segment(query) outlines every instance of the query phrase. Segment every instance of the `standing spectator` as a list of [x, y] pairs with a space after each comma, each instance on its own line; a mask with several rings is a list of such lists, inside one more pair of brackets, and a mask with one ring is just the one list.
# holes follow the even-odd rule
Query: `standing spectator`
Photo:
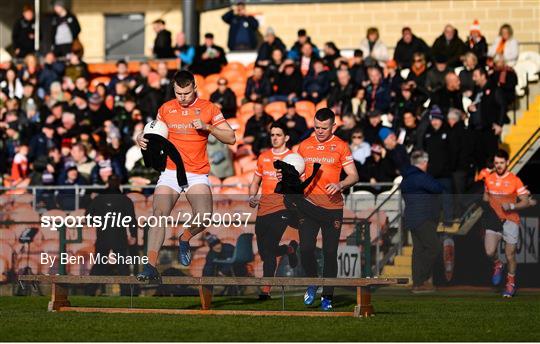
[[313, 51], [314, 57], [319, 57], [319, 51], [316, 45], [312, 42], [305, 29], [299, 29], [297, 33], [297, 39], [289, 51], [287, 57], [297, 62], [300, 60], [302, 47], [306, 43], [310, 43]]
[[256, 102], [265, 102], [272, 92], [272, 88], [270, 82], [265, 76], [264, 69], [260, 66], [255, 66], [252, 76], [248, 78], [246, 85], [245, 94], [247, 101]]
[[473, 102], [468, 108], [470, 115], [469, 124], [469, 128], [473, 130], [475, 139], [475, 156], [477, 168], [480, 169], [485, 168], [487, 160], [492, 158], [497, 153], [502, 127], [506, 118], [506, 105], [504, 101], [504, 96], [499, 88], [495, 85], [488, 81], [488, 76], [486, 70], [481, 67], [477, 67], [473, 73], [473, 79], [477, 88], [476, 92], [473, 96]]
[[[438, 90], [432, 95], [430, 105], [438, 105], [444, 116], [448, 113], [449, 108], [454, 108], [464, 112], [462, 101], [462, 94], [460, 88], [460, 79], [454, 72], [450, 72], [445, 75], [445, 87]], [[432, 155], [432, 163], [434, 161]]]
[[410, 27], [404, 27], [402, 30], [402, 38], [398, 41], [395, 49], [393, 58], [397, 63], [400, 69], [406, 68], [410, 68], [413, 62], [413, 55], [416, 53], [423, 53], [425, 57], [430, 55], [430, 49], [423, 39], [419, 38], [413, 34]]
[[368, 157], [371, 155], [371, 148], [370, 144], [365, 141], [363, 132], [361, 128], [357, 127], [352, 131], [351, 138], [349, 145], [353, 156], [353, 159], [361, 165], [363, 165]]
[[276, 36], [273, 27], [268, 27], [266, 31], [265, 38], [264, 42], [260, 45], [257, 55], [256, 64], [263, 66], [269, 66], [272, 61], [272, 54], [274, 50], [278, 49], [282, 52], [282, 56], [284, 56], [286, 52], [286, 48], [284, 44], [280, 38]]
[[257, 37], [256, 35], [259, 25], [258, 21], [253, 16], [247, 15], [245, 3], [243, 2], [238, 2], [236, 6], [236, 12], [232, 9], [227, 12], [222, 16], [222, 20], [226, 23], [230, 25], [228, 37], [228, 47], [231, 51], [246, 50], [255, 50], [257, 45]]
[[228, 81], [224, 78], [220, 78], [217, 82], [218, 86], [217, 90], [210, 95], [210, 101], [214, 103], [218, 108], [220, 108], [223, 115], [226, 119], [236, 117], [237, 105], [236, 96], [232, 90], [227, 86]]
[[478, 62], [481, 66], [485, 66], [487, 57], [488, 46], [485, 37], [481, 34], [479, 22], [478, 20], [474, 20], [473, 25], [471, 26], [467, 44], [467, 50], [473, 53], [477, 58]]
[[252, 145], [252, 151], [257, 155], [265, 148], [270, 147], [269, 134], [269, 128], [273, 121], [273, 117], [264, 112], [263, 104], [259, 102], [253, 103], [254, 114], [246, 123], [244, 134], [244, 143]]
[[351, 104], [351, 100], [353, 96], [354, 89], [349, 72], [344, 70], [339, 70], [337, 73], [338, 78], [337, 82], [332, 85], [330, 89], [327, 101], [329, 106], [336, 115], [341, 115], [348, 112], [349, 108]]
[[278, 101], [292, 102], [296, 102], [301, 96], [302, 92], [303, 81], [302, 76], [296, 67], [292, 60], [288, 60], [283, 64], [282, 71], [279, 75], [274, 85], [274, 94], [269, 98], [269, 102]]
[[490, 47], [488, 52], [488, 56], [493, 57], [498, 54], [503, 56], [507, 64], [511, 66], [515, 65], [517, 61], [519, 53], [519, 45], [517, 41], [513, 36], [513, 28], [508, 24], [503, 24], [500, 29], [498, 37], [494, 41]]
[[196, 52], [192, 67], [192, 72], [206, 77], [211, 74], [215, 74], [220, 73], [222, 67], [228, 63], [223, 48], [214, 44], [214, 35], [211, 33], [206, 33], [204, 43], [196, 49]]
[[282, 117], [277, 120], [282, 125], [287, 128], [288, 132], [289, 139], [286, 144], [290, 147], [300, 143], [305, 137], [307, 131], [308, 131], [306, 119], [298, 114], [297, 113], [293, 102], [287, 102], [287, 111]]
[[436, 92], [445, 86], [445, 76], [450, 70], [445, 56], [441, 55], [435, 55], [434, 59], [436, 64], [430, 68], [427, 73], [425, 82], [425, 86], [428, 92], [432, 94]]
[[302, 97], [311, 101], [314, 103], [318, 103], [327, 96], [330, 85], [329, 80], [328, 72], [324, 70], [324, 63], [320, 60], [315, 60], [313, 63], [313, 72], [305, 77], [303, 83], [303, 88]]
[[441, 250], [441, 245], [437, 233], [437, 228], [439, 212], [439, 208], [436, 195], [443, 192], [443, 186], [427, 173], [429, 155], [423, 151], [414, 151], [411, 156], [411, 166], [405, 171], [401, 185], [401, 190], [405, 202], [404, 219], [404, 227], [410, 231], [413, 241], [413, 257], [412, 264], [413, 286], [412, 290], [416, 293], [434, 291], [432, 280], [433, 268]]
[[34, 12], [31, 6], [27, 5], [24, 5], [22, 11], [22, 15], [15, 23], [12, 29], [12, 43], [16, 58], [24, 58], [25, 56], [34, 52], [35, 36], [34, 38], [35, 30], [35, 25]]
[[380, 69], [376, 65], [368, 68], [369, 83], [366, 88], [366, 98], [368, 111], [378, 110], [383, 113], [387, 112], [390, 108], [391, 102], [391, 97], [389, 85], [385, 83]]
[[52, 83], [56, 82], [61, 80], [65, 69], [65, 65], [57, 60], [55, 54], [52, 52], [48, 52], [45, 56], [43, 68], [38, 77], [38, 85], [41, 90], [42, 95], [49, 91]]
[[376, 27], [371, 27], [367, 29], [366, 37], [360, 43], [360, 48], [363, 52], [363, 56], [365, 57], [365, 62], [367, 66], [371, 66], [378, 65], [383, 66], [389, 58], [388, 50], [386, 46], [380, 39], [379, 32]]
[[452, 189], [451, 172], [452, 162], [452, 153], [456, 149], [452, 147], [455, 142], [451, 142], [449, 134], [445, 124], [445, 117], [441, 110], [435, 104], [430, 111], [430, 125], [424, 135], [422, 143], [422, 147], [430, 157], [430, 162], [427, 173], [436, 179], [443, 187], [443, 223], [450, 226], [453, 219], [452, 195], [451, 197]]
[[461, 56], [465, 53], [466, 47], [463, 41], [459, 38], [457, 29], [449, 24], [445, 26], [443, 33], [434, 41], [432, 48], [432, 56], [442, 56], [441, 60], [444, 59], [449, 67], [453, 68], [457, 67], [461, 64], [460, 60]]
[[159, 59], [171, 58], [175, 57], [172, 47], [172, 36], [170, 31], [166, 30], [165, 25], [165, 21], [161, 19], [158, 19], [153, 22], [153, 29], [156, 34], [155, 41], [154, 39], [153, 54], [154, 56]]
[[181, 65], [182, 69], [187, 69], [193, 62], [195, 55], [195, 48], [192, 46], [186, 43], [185, 35], [183, 32], [179, 32], [176, 37], [176, 43], [173, 49], [175, 54], [181, 61]]
[[478, 64], [478, 60], [476, 56], [473, 52], [467, 52], [464, 56], [463, 61], [464, 69], [460, 71], [459, 76], [460, 81], [461, 89], [465, 96], [469, 97], [471, 96], [475, 86], [472, 76], [474, 70]]
[[54, 10], [55, 14], [52, 20], [52, 29], [55, 55], [59, 57], [64, 57], [69, 53], [73, 51], [73, 46], [75, 41], [78, 40], [78, 36], [81, 30], [77, 17], [66, 9], [64, 1], [58, 0], [54, 2]]
[[516, 97], [515, 88], [518, 82], [516, 74], [512, 67], [507, 66], [504, 57], [501, 55], [496, 55], [493, 60], [494, 64], [493, 72], [490, 76], [490, 82], [498, 87], [502, 92], [507, 106], [511, 105], [515, 101]]

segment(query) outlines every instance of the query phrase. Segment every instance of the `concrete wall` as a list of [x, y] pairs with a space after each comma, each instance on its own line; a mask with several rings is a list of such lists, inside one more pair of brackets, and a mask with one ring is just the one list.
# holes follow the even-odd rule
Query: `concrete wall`
[[[293, 42], [298, 28], [306, 28], [316, 44], [321, 45], [326, 41], [333, 40], [340, 48], [356, 48], [368, 27], [375, 26], [379, 28], [382, 40], [389, 46], [394, 46], [399, 38], [402, 26], [410, 26], [417, 35], [424, 38], [428, 44], [432, 44], [434, 40], [441, 33], [445, 23], [451, 23], [457, 27], [462, 38], [466, 36], [474, 19], [479, 19], [482, 31], [489, 41], [493, 41], [501, 24], [508, 22], [514, 27], [515, 35], [519, 41], [540, 41], [540, 0], [465, 0], [461, 1], [380, 1], [310, 4], [248, 5], [248, 11], [257, 15], [261, 22], [261, 32], [271, 25], [289, 47]], [[182, 20], [180, 0], [73, 0], [73, 10], [78, 16], [83, 28], [81, 39], [85, 47], [87, 59], [104, 56], [104, 13], [119, 13], [142, 12], [146, 14], [146, 23], [150, 23], [162, 15], [173, 35], [181, 29]], [[201, 37], [206, 32], [213, 32], [219, 45], [226, 46], [228, 26], [221, 20], [221, 16], [227, 9], [204, 12], [201, 16]], [[149, 54], [154, 37], [151, 25], [145, 30], [145, 51]]]

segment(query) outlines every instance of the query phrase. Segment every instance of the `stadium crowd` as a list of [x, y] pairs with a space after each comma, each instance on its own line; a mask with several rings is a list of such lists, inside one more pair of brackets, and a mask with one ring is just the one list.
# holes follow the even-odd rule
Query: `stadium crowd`
[[[489, 42], [482, 34], [478, 21], [474, 21], [467, 36], [460, 36], [456, 28], [448, 23], [431, 47], [409, 27], [402, 28], [402, 38], [397, 42], [392, 56], [375, 27], [370, 28], [351, 58], [344, 57], [334, 42], [319, 42], [303, 29], [298, 30], [297, 41], [288, 49], [273, 28], [266, 29], [263, 42], [257, 45], [253, 43], [258, 24], [241, 9], [223, 16], [224, 23], [230, 24], [229, 49], [241, 50], [257, 48], [257, 60], [237, 78], [228, 66], [225, 49], [215, 44], [212, 33], [207, 33], [202, 44], [196, 47], [187, 45], [184, 34], [179, 32], [174, 43], [164, 21], [154, 21], [156, 39], [154, 49], [155, 58], [178, 58], [181, 67], [198, 75], [200, 97], [207, 97], [220, 107], [242, 138], [232, 150], [216, 140], [209, 140], [209, 152], [213, 174], [222, 180], [236, 174], [233, 161], [246, 156], [256, 156], [269, 147], [268, 127], [276, 120], [285, 124], [291, 133], [290, 145], [294, 146], [310, 135], [315, 108], [327, 104], [340, 119], [335, 135], [349, 142], [362, 182], [393, 182], [408, 163], [410, 153], [416, 149], [424, 149], [430, 156], [429, 173], [444, 185], [448, 193], [464, 193], [468, 183], [496, 152], [503, 126], [508, 123], [507, 110], [515, 100], [516, 73], [511, 69], [518, 56], [518, 44], [509, 24], [502, 25], [498, 35]], [[0, 71], [0, 169], [4, 186], [104, 184], [111, 174], [118, 175], [123, 183], [142, 184], [156, 183], [158, 173], [144, 166], [141, 153], [134, 140], [147, 121], [154, 118], [160, 105], [173, 97], [171, 78], [174, 72], [163, 59], [158, 64], [141, 63], [137, 73], [129, 73], [127, 61], [116, 61], [116, 72], [103, 83], [96, 82], [101, 75], [91, 74], [83, 58], [77, 37], [81, 29], [75, 16], [58, 3], [54, 8], [53, 47], [43, 56], [37, 56], [33, 49], [33, 9], [27, 6], [13, 29], [13, 49], [20, 62], [4, 65]], [[301, 111], [299, 104], [313, 103], [312, 111]], [[276, 115], [276, 103], [284, 104]]]

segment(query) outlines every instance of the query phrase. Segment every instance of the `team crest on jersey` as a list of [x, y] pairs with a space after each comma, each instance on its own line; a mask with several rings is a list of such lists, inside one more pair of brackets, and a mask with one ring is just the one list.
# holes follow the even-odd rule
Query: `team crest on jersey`
[[336, 149], [336, 145], [330, 145], [329, 148], [330, 151], [335, 151]]
[[195, 110], [195, 114], [196, 116], [200, 116], [201, 113], [201, 109], [200, 108], [196, 108]]

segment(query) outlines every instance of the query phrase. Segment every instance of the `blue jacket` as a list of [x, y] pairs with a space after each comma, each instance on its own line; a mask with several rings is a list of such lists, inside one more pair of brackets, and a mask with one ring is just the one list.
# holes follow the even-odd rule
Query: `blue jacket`
[[443, 186], [431, 176], [415, 166], [410, 166], [403, 172], [403, 180], [401, 184], [401, 191], [405, 202], [404, 221], [405, 229], [413, 230], [428, 221], [438, 222], [440, 211], [440, 205], [439, 196], [443, 191]]
[[257, 38], [256, 34], [259, 24], [257, 20], [252, 16], [237, 16], [232, 9], [222, 16], [223, 21], [230, 25], [228, 40], [228, 46], [230, 50], [237, 50], [237, 47], [241, 45], [246, 46], [255, 51], [257, 44]]

